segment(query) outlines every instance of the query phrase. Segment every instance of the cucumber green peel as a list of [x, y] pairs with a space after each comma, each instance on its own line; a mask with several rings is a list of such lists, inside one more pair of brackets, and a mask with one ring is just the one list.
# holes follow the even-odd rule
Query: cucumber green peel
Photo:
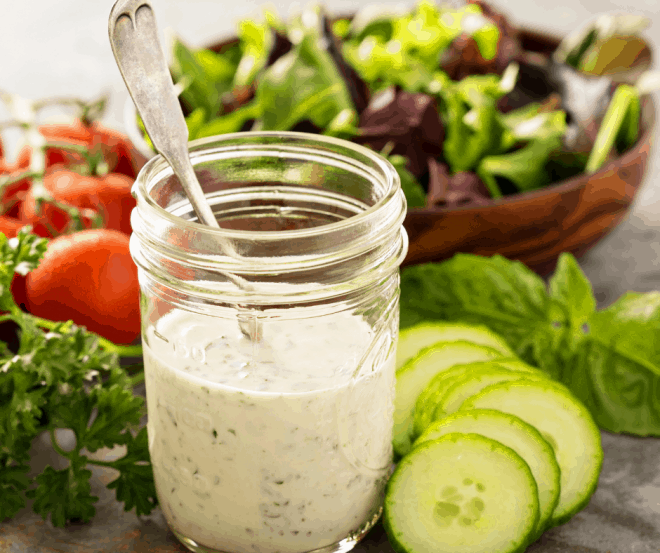
[[423, 322], [400, 332], [397, 345], [396, 362], [397, 371], [424, 348], [443, 342], [465, 341], [499, 350], [504, 356], [515, 356], [505, 340], [484, 326], [472, 325], [457, 323], [431, 322]]
[[415, 404], [413, 431], [413, 437], [417, 438], [434, 419], [434, 414], [439, 401], [443, 397], [447, 390], [456, 380], [483, 368], [497, 366], [506, 369], [502, 363], [507, 361], [498, 359], [497, 361], [486, 361], [456, 365], [435, 375], [424, 389], [419, 395]]
[[438, 344], [425, 349], [403, 366], [396, 374], [396, 386], [393, 447], [396, 454], [400, 456], [405, 455], [410, 449], [412, 442], [415, 402], [418, 396], [432, 378], [437, 374], [457, 364], [478, 361], [500, 358], [502, 353], [494, 349], [464, 341], [457, 341]]
[[464, 403], [460, 410], [479, 409], [496, 409], [516, 416], [535, 427], [553, 447], [561, 472], [561, 488], [559, 502], [552, 517], [551, 524], [556, 526], [565, 523], [575, 514], [585, 507], [596, 488], [603, 460], [600, 433], [587, 409], [561, 384], [549, 380], [544, 382], [540, 381], [517, 381], [491, 385]]

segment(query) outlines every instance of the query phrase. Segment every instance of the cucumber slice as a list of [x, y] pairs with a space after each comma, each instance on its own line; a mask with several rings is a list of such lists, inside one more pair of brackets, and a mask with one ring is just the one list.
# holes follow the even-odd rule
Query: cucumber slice
[[483, 325], [472, 325], [457, 323], [435, 322], [423, 322], [399, 332], [396, 357], [396, 366], [398, 371], [405, 363], [414, 357], [423, 349], [441, 342], [467, 341], [479, 345], [484, 345], [500, 351], [505, 357], [514, 355], [504, 339]]
[[507, 368], [512, 367], [519, 372], [535, 373], [539, 371], [516, 359], [499, 359], [491, 361], [458, 365], [436, 375], [419, 395], [415, 405], [413, 429], [413, 437], [417, 437], [433, 422], [436, 406], [451, 386], [460, 379], [479, 370], [490, 367]]
[[459, 410], [464, 401], [475, 395], [488, 386], [502, 382], [521, 380], [548, 380], [548, 377], [540, 371], [532, 372], [513, 371], [503, 368], [490, 367], [480, 369], [453, 382], [446, 391], [444, 395], [437, 403], [433, 416], [433, 420], [438, 420]]
[[515, 553], [523, 551], [538, 522], [539, 510], [537, 486], [529, 467], [521, 457], [511, 449], [495, 441], [476, 434], [453, 433], [418, 446], [399, 463], [387, 485], [384, 506], [384, 526], [393, 547], [398, 553], [424, 553], [438, 551], [445, 553]]
[[424, 442], [437, 439], [449, 433], [475, 433], [497, 441], [514, 450], [528, 465], [538, 486], [539, 504], [539, 520], [531, 541], [535, 541], [547, 527], [559, 499], [560, 487], [560, 470], [551, 446], [535, 428], [518, 417], [500, 411], [479, 409], [458, 412], [430, 425], [414, 444], [414, 449]]
[[490, 348], [463, 341], [443, 343], [424, 349], [396, 373], [396, 386], [393, 447], [396, 454], [403, 457], [411, 448], [411, 438], [413, 430], [414, 410], [417, 397], [435, 375], [457, 364], [493, 359], [501, 356], [500, 351]]
[[553, 447], [561, 473], [559, 501], [553, 514], [550, 524], [554, 526], [565, 523], [575, 514], [585, 507], [596, 488], [603, 460], [600, 433], [589, 412], [584, 405], [575, 398], [569, 390], [559, 383], [548, 380], [546, 381], [519, 381], [496, 384], [486, 388], [477, 395], [464, 402], [460, 410], [492, 408], [515, 415], [535, 427]]

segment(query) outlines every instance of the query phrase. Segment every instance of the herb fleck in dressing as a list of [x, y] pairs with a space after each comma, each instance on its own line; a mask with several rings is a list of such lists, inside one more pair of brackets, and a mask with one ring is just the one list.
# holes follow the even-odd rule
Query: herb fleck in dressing
[[228, 552], [302, 552], [337, 543], [358, 530], [378, 513], [390, 465], [394, 385], [394, 355], [383, 355], [390, 342], [370, 353], [356, 376], [357, 365], [374, 339], [372, 329], [362, 318], [345, 313], [307, 319], [264, 322], [262, 343], [252, 343], [241, 335], [236, 321], [173, 310], [147, 331], [144, 350], [150, 449], [158, 495], [168, 523], [178, 533], [206, 547]]

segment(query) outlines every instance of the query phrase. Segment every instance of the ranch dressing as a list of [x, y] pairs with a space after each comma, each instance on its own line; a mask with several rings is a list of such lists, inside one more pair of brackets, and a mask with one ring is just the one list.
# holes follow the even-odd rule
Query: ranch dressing
[[384, 486], [390, 470], [394, 382], [394, 357], [391, 337], [381, 340], [361, 317], [344, 312], [308, 318], [265, 321], [261, 342], [251, 342], [241, 334], [236, 319], [225, 319], [174, 309], [145, 330], [144, 355], [147, 394], [149, 445], [158, 494], [165, 517], [175, 533], [204, 547], [226, 552], [299, 553], [334, 544], [369, 527], [380, 512]]

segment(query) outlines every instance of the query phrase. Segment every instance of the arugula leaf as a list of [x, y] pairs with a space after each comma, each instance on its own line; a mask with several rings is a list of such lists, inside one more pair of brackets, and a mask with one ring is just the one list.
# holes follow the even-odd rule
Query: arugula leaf
[[443, 143], [444, 156], [453, 173], [473, 170], [483, 157], [503, 152], [502, 144], [505, 128], [497, 110], [497, 100], [503, 96], [514, 86], [518, 66], [512, 65], [501, 78], [492, 75], [467, 77], [449, 86], [440, 86], [438, 94], [442, 100], [442, 108], [446, 125], [446, 137]]
[[507, 146], [519, 141], [528, 141], [526, 145], [519, 149], [503, 155], [488, 155], [481, 160], [477, 169], [477, 173], [487, 187], [493, 199], [502, 197], [503, 193], [500, 183], [502, 179], [512, 183], [515, 189], [522, 191], [528, 191], [540, 188], [547, 185], [551, 180], [550, 173], [545, 169], [552, 154], [560, 150], [562, 146], [562, 137], [566, 129], [565, 112], [561, 111], [538, 114], [531, 119], [515, 122], [515, 126], [510, 128], [502, 134], [502, 147]]

